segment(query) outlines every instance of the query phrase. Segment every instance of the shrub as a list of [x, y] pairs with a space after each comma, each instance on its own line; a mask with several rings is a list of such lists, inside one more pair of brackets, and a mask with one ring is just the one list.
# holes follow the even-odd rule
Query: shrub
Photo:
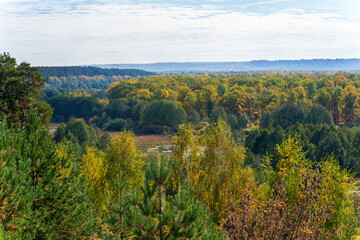
[[117, 118], [117, 119], [112, 120], [109, 122], [103, 125], [103, 129], [107, 131], [122, 131], [130, 128], [130, 127], [127, 121], [121, 118]]

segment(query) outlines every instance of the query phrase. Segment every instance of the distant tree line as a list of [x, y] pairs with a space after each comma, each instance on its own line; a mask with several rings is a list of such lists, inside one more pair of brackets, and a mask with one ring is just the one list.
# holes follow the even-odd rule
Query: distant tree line
[[86, 67], [78, 66], [66, 66], [64, 67], [39, 67], [39, 71], [42, 76], [47, 79], [50, 77], [62, 77], [79, 76], [83, 75], [84, 76], [100, 76], [102, 75], [106, 77], [117, 76], [129, 76], [133, 77], [154, 75], [154, 73], [137, 69], [127, 69], [107, 68], [103, 68], [87, 66]]
[[119, 81], [128, 78], [132, 78], [142, 76], [149, 76], [154, 75], [154, 73], [136, 69], [105, 69], [97, 67], [91, 67], [70, 66], [66, 67], [39, 67], [39, 70], [43, 77], [47, 79], [45, 87], [47, 89], [57, 89], [61, 88], [74, 89], [89, 89], [87, 90], [96, 89], [107, 89], [112, 82]]

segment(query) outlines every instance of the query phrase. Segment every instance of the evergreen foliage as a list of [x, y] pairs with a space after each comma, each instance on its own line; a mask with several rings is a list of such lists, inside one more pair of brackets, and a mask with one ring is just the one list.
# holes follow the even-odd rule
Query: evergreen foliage
[[227, 124], [228, 124], [231, 129], [235, 130], [240, 128], [240, 124], [237, 117], [233, 114], [229, 114], [226, 119]]
[[129, 123], [125, 120], [121, 118], [117, 118], [117, 119], [112, 120], [107, 123], [103, 125], [103, 129], [107, 131], [121, 131], [130, 129]]
[[330, 112], [324, 107], [320, 105], [314, 105], [311, 109], [307, 117], [306, 122], [310, 124], [321, 124], [326, 123], [324, 124], [332, 125], [333, 124], [333, 120]]
[[204, 207], [199, 201], [194, 199], [191, 192], [187, 187], [183, 188], [174, 196], [173, 200], [167, 200], [166, 192], [172, 169], [170, 163], [166, 163], [161, 155], [158, 159], [152, 158], [149, 162], [146, 172], [146, 176], [144, 185], [141, 189], [143, 195], [142, 200], [138, 201], [129, 212], [129, 216], [133, 225], [133, 231], [135, 235], [135, 239], [195, 239], [199, 238], [204, 239], [222, 239], [223, 237], [214, 230], [210, 220], [206, 215], [206, 211]]
[[305, 123], [306, 118], [309, 111], [308, 107], [304, 105], [300, 104], [286, 104], [282, 106], [280, 106], [274, 110], [271, 116], [272, 116], [272, 125], [274, 126], [278, 126], [278, 125], [284, 128], [286, 128], [291, 126], [298, 122], [301, 123]]
[[238, 123], [239, 121], [239, 127], [241, 128], [245, 128], [251, 124], [251, 121], [249, 117], [246, 113], [244, 113], [240, 115], [239, 119]]
[[195, 110], [191, 110], [188, 114], [187, 118], [188, 122], [195, 124], [199, 123], [200, 121], [200, 114]]
[[212, 110], [210, 116], [210, 117], [211, 122], [217, 122], [219, 119], [226, 120], [227, 116], [225, 109], [221, 106], [215, 106]]
[[148, 105], [144, 111], [143, 120], [144, 124], [150, 126], [148, 125], [153, 125], [166, 126], [172, 129], [174, 129], [181, 123], [185, 122], [186, 118], [186, 114], [182, 107], [179, 106], [175, 103], [170, 101], [164, 100], [156, 101]]
[[71, 159], [57, 157], [56, 148], [49, 137], [47, 128], [41, 126], [41, 121], [36, 111], [26, 113], [26, 120], [27, 124], [24, 129], [16, 129], [8, 128], [5, 121], [0, 124], [1, 137], [0, 141], [1, 155], [1, 187], [0, 200], [2, 212], [2, 225], [5, 231], [9, 231], [12, 238], [25, 239], [56, 239], [75, 238], [88, 235], [96, 230], [96, 224], [90, 211], [89, 199], [85, 186], [84, 178], [72, 164]]
[[61, 142], [63, 139], [68, 138], [75, 138], [77, 142], [81, 145], [85, 146], [86, 145], [96, 145], [99, 134], [98, 130], [91, 126], [89, 126], [85, 123], [83, 119], [79, 119], [71, 118], [68, 122], [67, 124], [61, 123], [63, 124], [60, 124], [55, 133], [53, 139], [56, 142]]
[[43, 114], [42, 120], [46, 123], [48, 123], [51, 116], [51, 110], [47, 104], [38, 102], [36, 104], [36, 99], [40, 96], [41, 90], [45, 84], [45, 80], [41, 75], [37, 67], [31, 67], [29, 63], [23, 62], [17, 65], [16, 59], [11, 57], [8, 53], [0, 54], [0, 120], [6, 118], [8, 123], [17, 125], [22, 124], [27, 120], [25, 114], [35, 103], [38, 110], [38, 112]]

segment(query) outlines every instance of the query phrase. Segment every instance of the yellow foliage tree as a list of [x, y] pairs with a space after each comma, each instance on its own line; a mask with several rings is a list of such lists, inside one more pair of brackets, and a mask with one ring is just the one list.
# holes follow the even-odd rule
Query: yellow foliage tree
[[[306, 159], [306, 153], [302, 151], [302, 148], [300, 144], [298, 139], [289, 137], [280, 145], [276, 145], [276, 153], [277, 159], [273, 159], [270, 155], [265, 158], [265, 165], [269, 167], [265, 171], [268, 178], [269, 193], [271, 194], [272, 188], [276, 183], [279, 179], [282, 179], [289, 201], [296, 200], [300, 192], [299, 188], [299, 184], [301, 184], [303, 180], [303, 173], [310, 171], [311, 163], [310, 161]], [[271, 161], [277, 161], [276, 170], [271, 167]]]
[[220, 100], [221, 107], [222, 106], [223, 106], [227, 112], [231, 112], [237, 115], [239, 115], [244, 111], [241, 106], [241, 98], [242, 92], [235, 88], [231, 88], [228, 92], [224, 94]]
[[[277, 146], [276, 151], [276, 159], [269, 157], [266, 158], [266, 164], [269, 168], [266, 171], [268, 179], [267, 183], [268, 191], [268, 197], [275, 193], [273, 188], [280, 179], [283, 184], [283, 189], [286, 193], [287, 203], [290, 207], [300, 203], [305, 193], [303, 191], [306, 183], [305, 179], [306, 175], [315, 176], [318, 172], [314, 169], [319, 169], [319, 183], [322, 188], [318, 190], [321, 197], [313, 206], [315, 210], [320, 209], [326, 209], [330, 210], [326, 219], [324, 226], [324, 231], [327, 230], [339, 239], [350, 239], [354, 234], [357, 219], [352, 208], [353, 202], [351, 195], [351, 191], [353, 187], [353, 178], [346, 170], [342, 170], [338, 163], [334, 160], [332, 156], [329, 156], [317, 165], [306, 158], [306, 154], [302, 149], [301, 143], [295, 138], [288, 137], [282, 144]], [[277, 166], [275, 170], [270, 166], [270, 162], [277, 159]]]
[[197, 100], [200, 105], [199, 107], [204, 110], [209, 111], [208, 106], [209, 101], [213, 102], [211, 103], [216, 103], [218, 95], [217, 97], [216, 89], [215, 87], [211, 85], [208, 85], [199, 90], [199, 93], [197, 97]]
[[134, 134], [128, 131], [124, 131], [112, 139], [111, 143], [106, 152], [105, 157], [105, 162], [107, 170], [106, 173], [106, 178], [109, 184], [109, 188], [110, 196], [117, 198], [119, 197], [115, 187], [114, 182], [119, 183], [126, 184], [123, 191], [128, 191], [130, 187], [138, 187], [143, 181], [144, 172], [143, 171], [144, 162], [142, 156], [140, 152], [137, 148], [135, 142]]
[[86, 154], [82, 157], [82, 165], [81, 169], [83, 173], [84, 173], [88, 183], [90, 183], [90, 190], [94, 197], [95, 195], [95, 204], [99, 209], [104, 210], [106, 207], [107, 198], [108, 182], [106, 178], [106, 174], [107, 170], [104, 164], [104, 153], [95, 149], [94, 147], [89, 147]]
[[119, 81], [116, 82], [114, 82], [109, 85], [109, 89], [110, 89], [122, 83]]
[[357, 231], [352, 227], [357, 225], [358, 218], [355, 214], [353, 207], [354, 203], [353, 193], [351, 192], [354, 188], [354, 180], [352, 176], [345, 170], [341, 169], [337, 161], [331, 155], [318, 164], [321, 170], [322, 176], [322, 184], [326, 189], [322, 197], [323, 205], [330, 205], [333, 212], [330, 219], [326, 223], [326, 227], [333, 229], [338, 228], [338, 234], [344, 239], [348, 239], [355, 234], [353, 231]]
[[197, 187], [196, 188], [199, 198], [214, 211], [215, 220], [221, 218], [222, 213], [229, 200], [236, 202], [246, 191], [251, 191], [255, 185], [252, 169], [248, 168], [243, 168], [243, 166], [245, 155], [245, 149], [242, 147], [236, 144], [232, 136], [231, 130], [223, 120], [219, 120], [216, 124], [210, 126], [202, 136], [201, 141], [204, 148], [203, 158], [200, 158], [197, 182], [193, 184]]
[[[133, 133], [125, 131], [112, 139], [106, 153], [104, 153], [91, 147], [88, 147], [87, 154], [83, 156], [82, 163], [82, 170], [91, 186], [90, 189], [95, 198], [96, 205], [102, 210], [106, 209], [109, 200], [111, 199], [117, 201], [123, 197], [124, 193], [128, 192], [131, 187], [137, 188], [143, 181], [143, 167], [144, 163], [140, 152], [135, 145], [135, 139]], [[122, 186], [119, 190], [119, 184]]]
[[341, 108], [343, 109], [342, 114], [342, 119], [349, 122], [357, 122], [359, 118], [359, 102], [360, 96], [359, 91], [356, 87], [352, 85], [348, 85], [344, 90], [342, 93], [342, 100], [341, 98], [342, 104], [340, 105], [344, 106]]
[[174, 141], [176, 146], [174, 150], [174, 157], [176, 161], [176, 170], [173, 174], [175, 190], [179, 190], [184, 180], [189, 183], [193, 183], [197, 181], [198, 174], [197, 173], [199, 160], [202, 148], [198, 146], [198, 136], [196, 136], [196, 132], [191, 124], [188, 124], [183, 126], [179, 129], [178, 133], [175, 137]]
[[141, 89], [137, 91], [136, 96], [138, 98], [143, 100], [147, 100], [151, 99], [152, 95], [153, 97], [153, 93], [151, 93], [148, 89]]
[[176, 147], [174, 157], [176, 166], [175, 170], [181, 171], [181, 173], [174, 173], [180, 183], [182, 178], [188, 180], [197, 197], [212, 210], [216, 221], [221, 219], [226, 206], [230, 200], [236, 202], [245, 192], [254, 190], [255, 184], [252, 169], [243, 167], [244, 159], [244, 148], [236, 144], [232, 137], [230, 129], [223, 120], [219, 120], [218, 122], [208, 127], [205, 132], [197, 138], [194, 131], [190, 126], [185, 126], [180, 129], [175, 141]]
[[196, 99], [196, 94], [193, 92], [187, 87], [182, 87], [179, 91], [179, 93], [177, 99], [177, 100], [181, 102], [182, 106], [186, 112], [187, 112], [191, 111], [194, 107], [194, 106]]
[[161, 89], [160, 99], [164, 99], [172, 101], [176, 101], [177, 99], [177, 93], [174, 91], [170, 89]]

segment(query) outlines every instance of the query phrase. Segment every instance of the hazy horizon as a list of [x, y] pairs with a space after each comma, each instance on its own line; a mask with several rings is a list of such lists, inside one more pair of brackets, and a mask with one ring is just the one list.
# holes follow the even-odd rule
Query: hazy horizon
[[310, 58], [308, 59], [276, 59], [272, 60], [266, 59], [257, 59], [245, 61], [202, 61], [197, 62], [193, 61], [173, 62], [167, 61], [169, 62], [163, 61], [165, 62], [142, 62], [136, 63], [132, 62], [116, 63], [117, 62], [111, 63], [94, 63], [88, 64], [66, 65], [37, 65], [35, 66], [44, 67], [62, 67], [83, 66], [95, 66], [93, 67], [108, 65], [142, 65], [163, 64], [177, 64], [208, 63], [220, 63], [224, 64], [229, 63], [244, 63], [260, 61], [272, 62], [283, 61], [302, 61], [323, 60], [331, 60], [329, 61], [338, 60], [360, 60], [360, 58]]

